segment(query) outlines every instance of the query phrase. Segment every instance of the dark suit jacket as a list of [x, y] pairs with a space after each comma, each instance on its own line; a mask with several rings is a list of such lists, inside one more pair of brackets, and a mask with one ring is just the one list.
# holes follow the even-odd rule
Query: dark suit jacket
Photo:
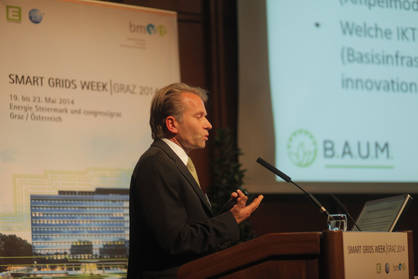
[[151, 271], [173, 269], [191, 260], [230, 246], [239, 240], [239, 228], [232, 214], [228, 211], [220, 215], [214, 216], [210, 206], [199, 186], [184, 164], [165, 142], [157, 139], [146, 152], [141, 156], [133, 172], [130, 189], [130, 251], [129, 256], [128, 279], [141, 278], [142, 271], [146, 270]]

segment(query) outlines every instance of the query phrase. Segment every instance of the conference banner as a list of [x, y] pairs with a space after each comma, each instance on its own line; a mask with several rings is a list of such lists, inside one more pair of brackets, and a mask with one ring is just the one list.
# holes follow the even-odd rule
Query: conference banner
[[0, 276], [74, 276], [125, 277], [129, 243], [129, 199], [128, 192], [131, 172], [139, 156], [152, 142], [149, 125], [149, 107], [152, 96], [158, 88], [180, 80], [176, 13], [167, 11], [95, 1], [35, 0], [5, 0], [0, 2], [0, 62], [0, 124], [1, 130], [0, 153]]

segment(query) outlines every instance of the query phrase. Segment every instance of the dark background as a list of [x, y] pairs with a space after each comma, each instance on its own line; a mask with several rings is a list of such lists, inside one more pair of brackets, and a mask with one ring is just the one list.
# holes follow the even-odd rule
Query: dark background
[[[222, 128], [229, 128], [232, 132], [236, 143], [237, 128], [238, 92], [238, 68], [237, 17], [236, 0], [126, 0], [124, 1], [110, 1], [121, 3], [176, 11], [178, 15], [179, 47], [180, 54], [181, 76], [182, 81], [191, 85], [201, 87], [209, 90], [209, 101], [207, 105], [208, 117], [215, 129]], [[304, 194], [267, 194], [260, 207], [251, 218], [251, 223], [256, 235], [274, 232], [322, 231], [326, 229], [326, 219]], [[212, 137], [206, 149], [194, 152], [192, 156], [197, 168], [201, 184], [207, 188], [211, 182], [211, 158], [214, 152], [211, 146]], [[338, 196], [356, 219], [365, 201], [395, 195], [371, 194], [339, 194]], [[396, 230], [414, 230], [414, 251], [418, 251], [418, 225], [415, 220], [418, 215], [418, 208], [417, 201], [412, 201], [406, 212], [400, 219]], [[330, 212], [338, 212], [335, 202], [326, 194], [319, 194], [315, 196], [327, 207]], [[415, 257], [415, 270], [418, 270], [418, 257]]]

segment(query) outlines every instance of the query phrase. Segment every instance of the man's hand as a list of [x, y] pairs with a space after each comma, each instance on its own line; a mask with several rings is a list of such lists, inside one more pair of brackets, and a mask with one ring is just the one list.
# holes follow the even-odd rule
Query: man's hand
[[230, 210], [233, 215], [233, 216], [238, 224], [245, 220], [246, 219], [251, 216], [252, 213], [257, 209], [261, 202], [263, 198], [263, 195], [260, 195], [256, 198], [248, 205], [246, 205], [248, 198], [242, 191], [238, 189], [237, 191], [232, 193], [231, 196], [232, 199], [236, 199], [236, 203]]

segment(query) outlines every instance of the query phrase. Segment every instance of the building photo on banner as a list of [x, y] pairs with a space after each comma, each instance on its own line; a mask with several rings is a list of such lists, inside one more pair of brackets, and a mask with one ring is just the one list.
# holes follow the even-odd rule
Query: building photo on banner
[[94, 1], [34, 0], [5, 0], [0, 3], [1, 68], [0, 73], [0, 124], [2, 131], [0, 146], [0, 277], [55, 276], [87, 276], [121, 278], [126, 277], [129, 240], [129, 200], [128, 191], [131, 173], [138, 157], [152, 142], [148, 125], [150, 101], [156, 89], [180, 80], [177, 28], [177, 16], [175, 12]]

